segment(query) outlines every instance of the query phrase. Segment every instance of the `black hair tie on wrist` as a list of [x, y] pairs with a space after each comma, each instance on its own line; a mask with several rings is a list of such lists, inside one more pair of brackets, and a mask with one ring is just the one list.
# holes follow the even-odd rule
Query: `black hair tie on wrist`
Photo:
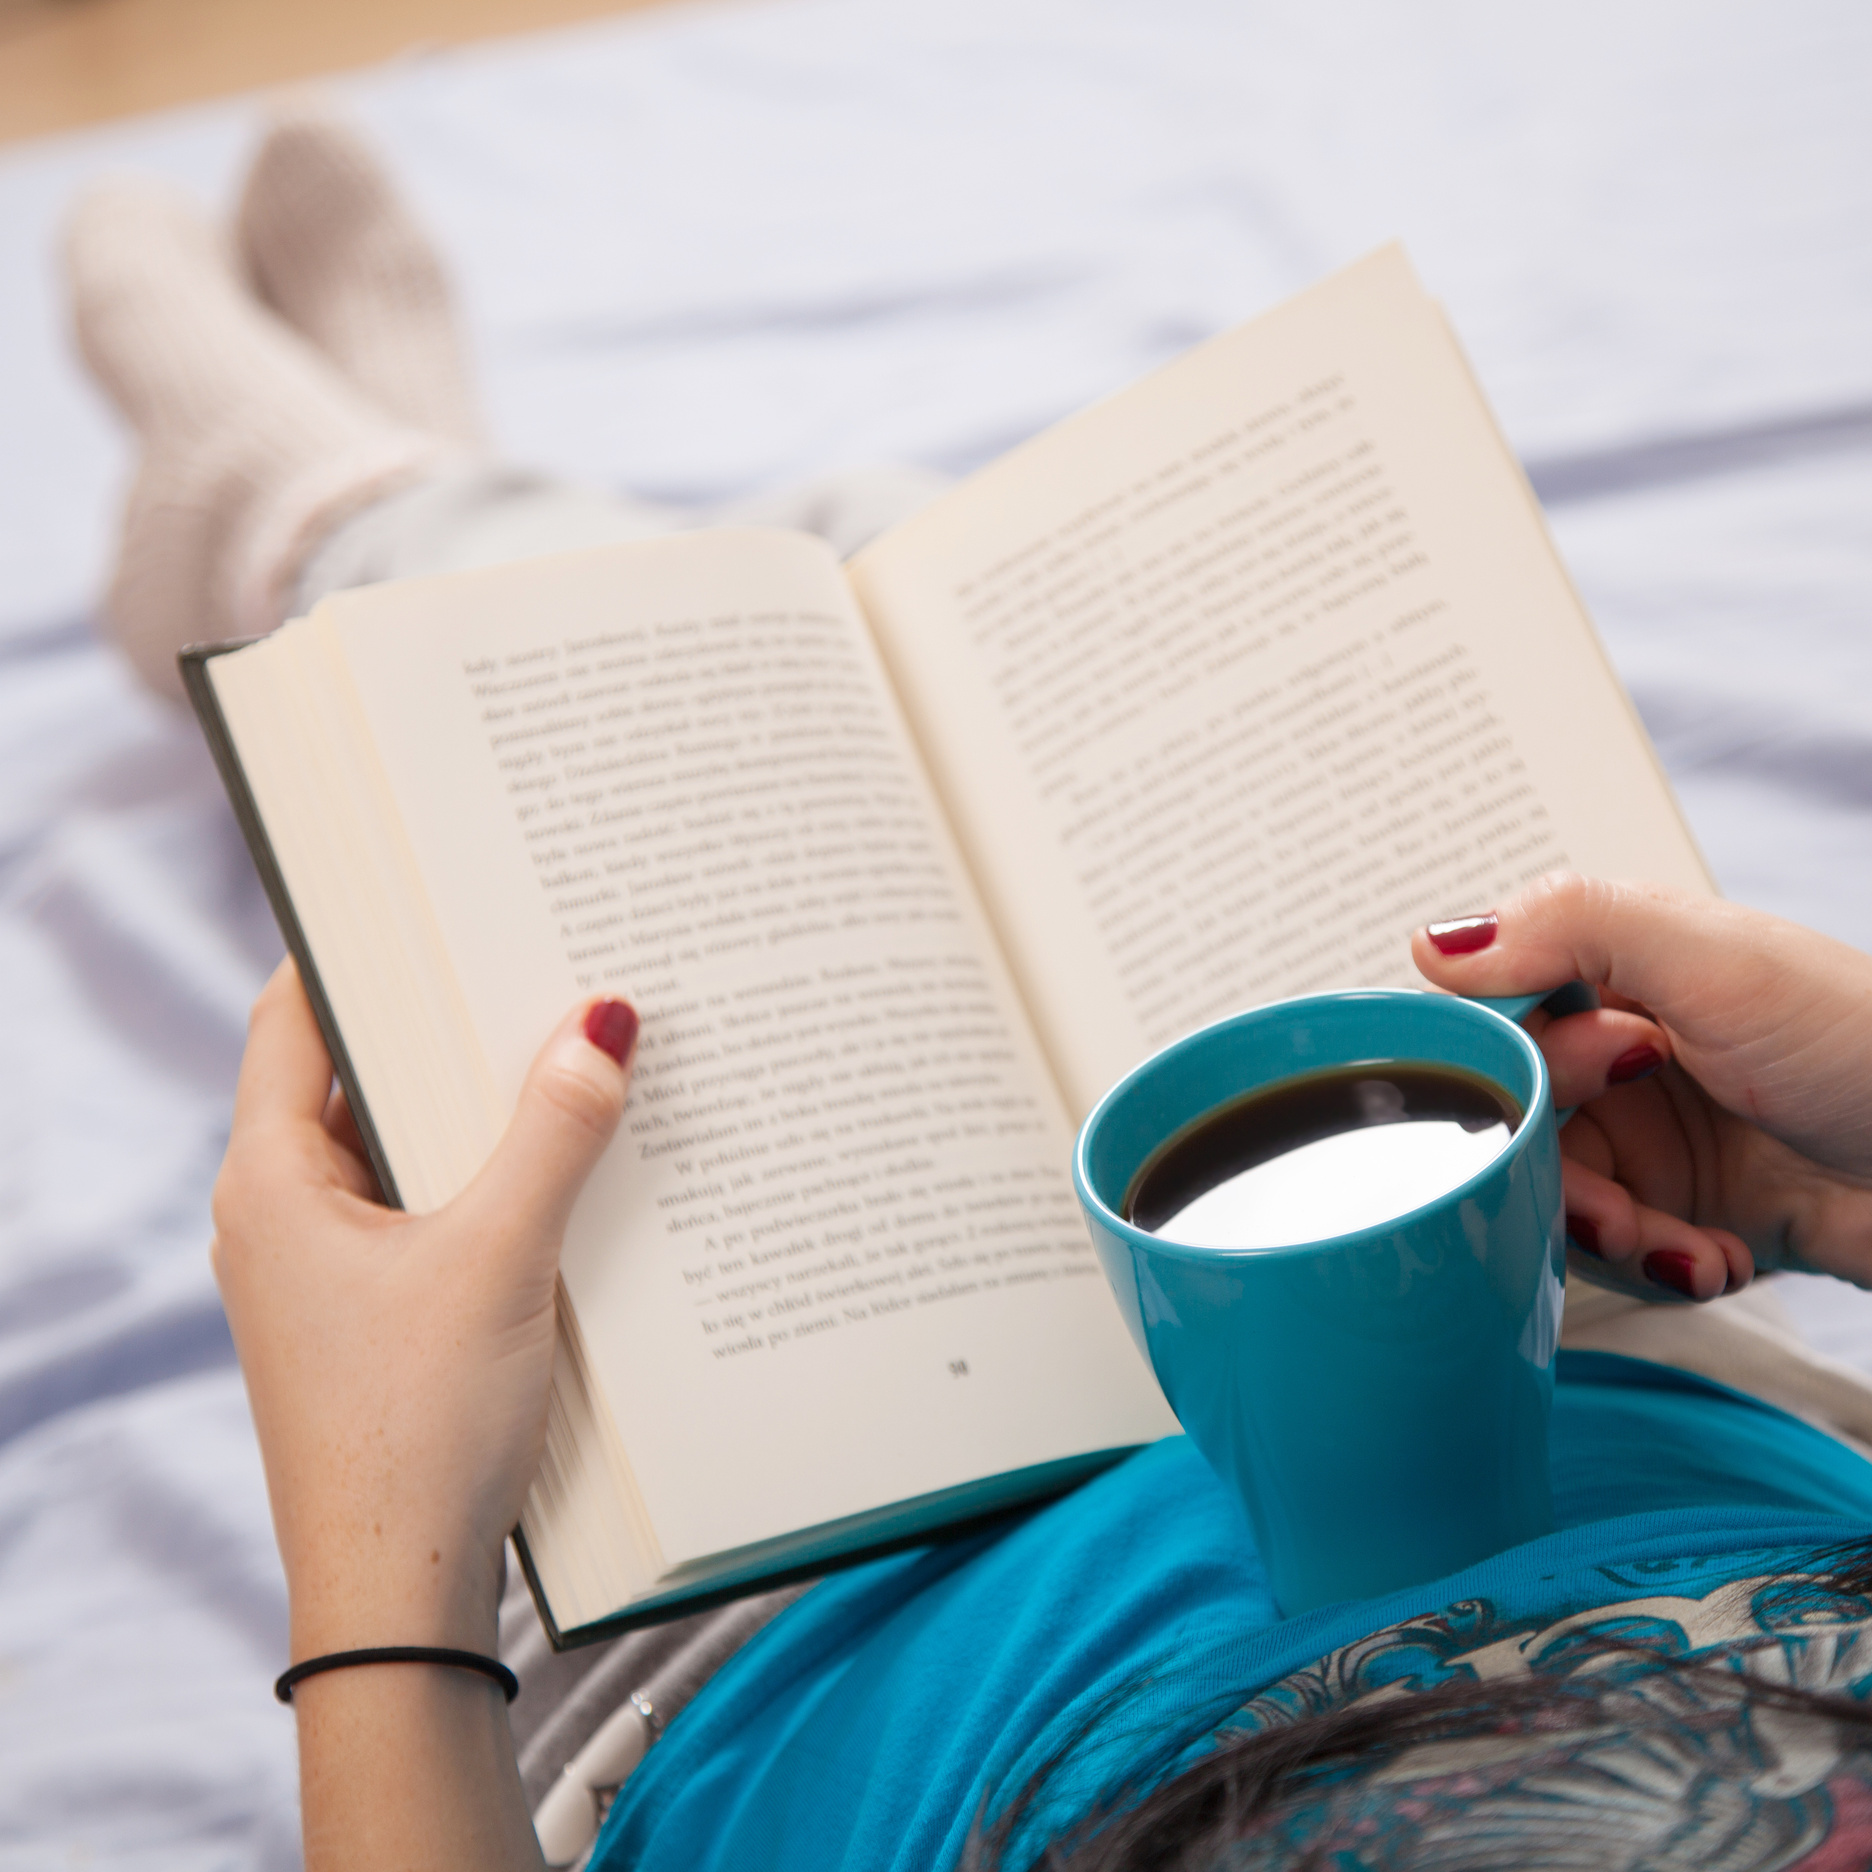
[[469, 1651], [423, 1646], [392, 1646], [343, 1651], [307, 1659], [289, 1668], [275, 1681], [274, 1694], [280, 1703], [291, 1704], [295, 1685], [316, 1674], [361, 1665], [384, 1663], [425, 1663], [470, 1670], [495, 1680], [501, 1687], [509, 1704], [519, 1695], [519, 1679], [498, 1659]]

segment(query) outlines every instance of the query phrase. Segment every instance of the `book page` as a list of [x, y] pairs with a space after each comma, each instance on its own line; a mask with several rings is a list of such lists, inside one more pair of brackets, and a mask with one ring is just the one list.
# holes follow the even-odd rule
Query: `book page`
[[1408, 932], [1427, 918], [1483, 910], [1540, 873], [1562, 867], [1709, 889], [1707, 876], [1642, 731], [1554, 554], [1538, 512], [1441, 317], [1393, 247], [1020, 449], [859, 555], [850, 572], [1075, 1115], [1149, 1051], [1214, 1018], [1268, 1000], [1341, 985], [1422, 984], [1408, 960]]
[[508, 1106], [540, 1041], [582, 991], [625, 994], [644, 1018], [624, 1130], [578, 1207], [562, 1263], [590, 1373], [609, 1406], [668, 1566], [1002, 1471], [1149, 1439], [1174, 1427], [1107, 1293], [1070, 1191], [1068, 1122], [832, 554], [803, 535], [699, 534], [342, 595], [318, 615], [339, 643], [499, 1099]]

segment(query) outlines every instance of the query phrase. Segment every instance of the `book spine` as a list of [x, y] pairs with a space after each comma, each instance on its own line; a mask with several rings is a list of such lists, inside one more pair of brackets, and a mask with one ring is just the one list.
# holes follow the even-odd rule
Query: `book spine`
[[246, 641], [186, 647], [178, 658], [184, 684], [263, 887], [316, 1018], [336, 1074], [386, 1204], [397, 1209], [404, 1206], [308, 940], [298, 916], [213, 683], [208, 665], [217, 657], [244, 648]]

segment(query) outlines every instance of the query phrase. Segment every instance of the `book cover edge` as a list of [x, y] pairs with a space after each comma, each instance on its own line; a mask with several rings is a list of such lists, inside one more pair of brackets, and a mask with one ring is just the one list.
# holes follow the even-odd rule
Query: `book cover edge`
[[230, 642], [188, 646], [177, 657], [184, 685], [280, 931], [297, 969], [386, 1203], [400, 1210], [404, 1205], [307, 937], [299, 918], [207, 667], [216, 658], [246, 648], [258, 638]]
[[[515, 1545], [554, 1651], [577, 1649], [786, 1586], [813, 1581], [900, 1552], [965, 1538], [1008, 1522], [1069, 1493], [1146, 1445], [1123, 1445], [1036, 1465], [1031, 1469], [984, 1477], [963, 1489], [986, 1489], [1009, 1475], [1032, 1474], [1035, 1485], [980, 1509], [957, 1501], [952, 1519], [939, 1517], [858, 1540], [852, 1547], [816, 1552], [746, 1576], [732, 1575], [724, 1582], [703, 1582], [620, 1609], [618, 1613], [565, 1630], [548, 1618], [530, 1554], [516, 1535]], [[915, 1498], [896, 1506], [908, 1514], [917, 1506]]]

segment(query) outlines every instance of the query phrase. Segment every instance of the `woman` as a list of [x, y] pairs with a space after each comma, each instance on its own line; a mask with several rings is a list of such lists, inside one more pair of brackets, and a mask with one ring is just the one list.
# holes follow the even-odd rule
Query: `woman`
[[[1382, 1851], [1320, 1864], [1485, 1864], [1497, 1859], [1436, 1855], [1478, 1817], [1495, 1843], [1512, 1821], [1515, 1865], [1542, 1864], [1547, 1831], [1564, 1863], [1605, 1828], [1628, 1850], [1583, 1863], [1690, 1864], [1841, 1866], [1872, 1855], [1872, 1719], [1850, 1700], [1872, 1684], [1872, 1601], [1841, 1544], [1872, 1531], [1872, 1463], [1789, 1416], [1662, 1369], [1584, 1355], [1563, 1376], [1555, 1422], [1560, 1535], [1413, 1594], [1278, 1622], [1219, 1492], [1178, 1442], [1143, 1454], [1077, 1495], [993, 1535], [859, 1569], [810, 1591], [718, 1675], [627, 1784], [597, 1864], [953, 1863], [1063, 1753], [1002, 1849], [1011, 1865], [1223, 1728], [1275, 1729], [1323, 1711], [1410, 1717], [1395, 1687], [1455, 1686], [1388, 1744], [1385, 1721], [1333, 1732], [1346, 1776], [1245, 1822], [1209, 1787], [1211, 1814], [1285, 1863], [1321, 1828], [1369, 1838], [1383, 1809]], [[504, 1533], [515, 1522], [543, 1428], [557, 1243], [570, 1200], [618, 1121], [628, 1080], [627, 1019], [612, 1002], [574, 1012], [539, 1057], [507, 1137], [477, 1182], [444, 1212], [414, 1219], [377, 1206], [304, 997], [287, 967], [258, 1003], [216, 1210], [218, 1270], [252, 1396], [289, 1583], [295, 1659], [387, 1642], [493, 1650]], [[1583, 1106], [1566, 1133], [1568, 1202], [1619, 1275], [1668, 1253], [1706, 1293], [1764, 1263], [1872, 1276], [1872, 960], [1758, 914], [1661, 893], [1557, 878], [1500, 908], [1486, 946], [1447, 958], [1421, 933], [1417, 958], [1437, 986], [1495, 994], [1598, 981], [1625, 1012], [1571, 1017], [1542, 1035], [1561, 1101]], [[382, 1666], [313, 1677], [298, 1688], [308, 1862], [523, 1865], [535, 1851], [498, 1688], [462, 1670]], [[1637, 1032], [1662, 1066], [1643, 1082], [1606, 1083]], [[1748, 1700], [1785, 1682], [1834, 1693], [1815, 1709]], [[1647, 1673], [1647, 1655], [1726, 1659], [1721, 1672]], [[1440, 1833], [1427, 1858], [1402, 1855], [1404, 1820]], [[1481, 1755], [1450, 1754], [1450, 1723], [1482, 1730]], [[1474, 1686], [1501, 1682], [1516, 1694], [1474, 1708]]]
[[[1179, 1438], [1142, 1452], [1068, 1498], [979, 1535], [835, 1575], [784, 1608], [716, 1670], [623, 1785], [593, 1863], [648, 1866], [929, 1865], [1704, 1865], [1823, 1868], [1871, 1863], [1872, 1465], [1843, 1441], [1745, 1395], [1635, 1360], [1564, 1354], [1554, 1433], [1559, 1534], [1407, 1594], [1280, 1620], [1227, 1497]], [[616, 1001], [574, 1008], [538, 1058], [503, 1144], [457, 1202], [421, 1218], [380, 1206], [297, 978], [284, 968], [257, 1004], [216, 1211], [216, 1268], [247, 1376], [289, 1585], [295, 1662], [388, 1645], [494, 1653], [504, 1546], [541, 1445], [558, 1243], [569, 1206], [620, 1117], [636, 1017]], [[434, 264], [355, 145], [301, 123], [263, 151], [242, 214], [245, 279], [176, 205], [119, 192], [84, 211], [71, 248], [80, 339], [145, 441], [111, 612], [122, 641], [160, 687], [181, 637], [264, 628], [320, 587], [665, 523], [663, 517], [571, 503], [460, 455], [472, 421]], [[1419, 932], [1417, 964], [1439, 988], [1497, 995], [1592, 980], [1608, 1005], [1541, 1031], [1560, 1102], [1583, 1108], [1564, 1133], [1571, 1231], [1606, 1280], [1669, 1304], [1713, 1298], [1778, 1265], [1872, 1282], [1872, 960], [1763, 916], [1661, 893], [1559, 878], [1488, 914]], [[478, 1668], [370, 1662], [311, 1674], [296, 1686], [309, 1864], [539, 1864], [501, 1687]]]

